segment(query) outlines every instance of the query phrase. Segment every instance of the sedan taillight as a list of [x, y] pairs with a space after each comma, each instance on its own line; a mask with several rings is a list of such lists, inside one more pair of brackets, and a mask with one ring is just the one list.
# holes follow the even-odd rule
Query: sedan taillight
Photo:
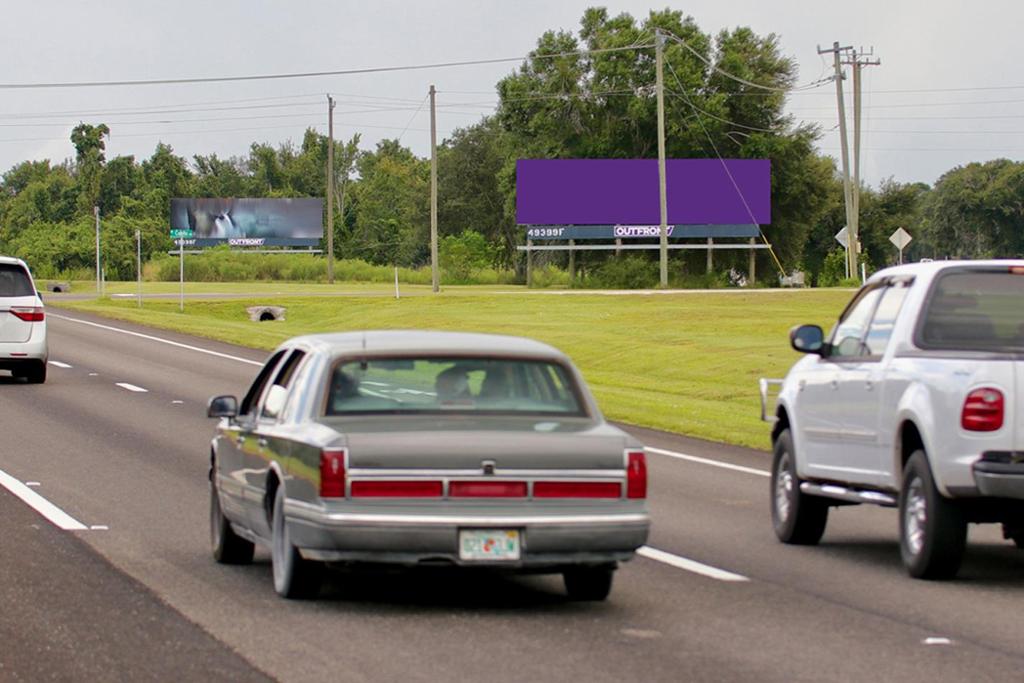
[[43, 307], [23, 306], [14, 306], [9, 309], [12, 314], [23, 321], [30, 322], [44, 322], [45, 316]]
[[627, 499], [645, 499], [647, 495], [647, 471], [645, 453], [641, 450], [636, 451], [626, 451], [627, 487]]
[[345, 496], [346, 473], [346, 465], [347, 453], [346, 449], [325, 449], [321, 451], [320, 462], [320, 497], [326, 497], [336, 498]]
[[962, 428], [969, 431], [989, 432], [998, 430], [1002, 427], [1004, 419], [1004, 398], [1002, 392], [993, 388], [981, 388], [970, 392], [967, 396], [962, 409], [961, 422]]

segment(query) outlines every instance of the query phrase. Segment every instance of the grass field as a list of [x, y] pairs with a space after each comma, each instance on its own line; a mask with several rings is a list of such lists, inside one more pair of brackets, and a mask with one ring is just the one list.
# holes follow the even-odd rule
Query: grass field
[[[577, 362], [608, 418], [737, 445], [768, 448], [768, 427], [759, 420], [757, 378], [782, 376], [798, 355], [788, 347], [787, 330], [796, 323], [818, 323], [828, 328], [850, 296], [849, 290], [692, 292], [665, 294], [545, 294], [510, 291], [511, 287], [446, 289], [439, 295], [393, 299], [381, 285], [335, 286], [336, 290], [353, 292], [353, 296], [287, 297], [299, 287], [269, 283], [199, 287], [192, 291], [261, 292], [251, 299], [187, 300], [184, 314], [178, 311], [177, 300], [150, 300], [140, 310], [134, 300], [103, 299], [52, 303], [117, 318], [268, 350], [291, 336], [313, 332], [370, 329], [437, 329], [501, 333], [533, 337], [562, 349]], [[286, 321], [255, 323], [247, 319], [246, 306], [270, 303], [287, 307]], [[316, 286], [302, 285], [302, 291], [318, 291]]]

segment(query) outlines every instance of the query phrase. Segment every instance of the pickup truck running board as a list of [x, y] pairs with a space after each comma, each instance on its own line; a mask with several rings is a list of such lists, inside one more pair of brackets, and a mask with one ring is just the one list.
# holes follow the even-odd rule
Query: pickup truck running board
[[899, 503], [896, 497], [887, 493], [871, 490], [861, 490], [848, 488], [837, 484], [820, 484], [809, 482], [801, 482], [800, 487], [801, 492], [805, 494], [835, 499], [853, 503], [865, 503], [889, 507], [896, 507]]

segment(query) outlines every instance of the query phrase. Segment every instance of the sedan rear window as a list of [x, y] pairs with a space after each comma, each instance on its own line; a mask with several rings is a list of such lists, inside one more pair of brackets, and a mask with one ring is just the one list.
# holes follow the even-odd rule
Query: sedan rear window
[[585, 415], [579, 393], [571, 374], [559, 363], [516, 359], [431, 357], [427, 358], [378, 358], [359, 361], [343, 361], [336, 366], [332, 374], [326, 414], [331, 415], [370, 413], [416, 413], [461, 412], [496, 414], [524, 414]]
[[928, 299], [927, 306], [918, 329], [917, 342], [921, 348], [932, 349], [996, 351], [1019, 351], [1024, 349], [1024, 273], [1015, 268], [1004, 268], [999, 270], [971, 270], [953, 271], [939, 277]]
[[0, 264], [0, 296], [5, 297], [14, 297], [31, 296], [35, 293], [33, 289], [31, 281], [26, 271], [20, 265], [14, 264]]

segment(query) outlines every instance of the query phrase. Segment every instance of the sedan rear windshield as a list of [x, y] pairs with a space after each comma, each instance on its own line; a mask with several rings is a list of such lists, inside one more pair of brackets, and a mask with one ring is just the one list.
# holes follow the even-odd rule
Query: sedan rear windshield
[[569, 370], [557, 363], [517, 359], [441, 357], [418, 358], [377, 358], [358, 361], [343, 361], [333, 369], [326, 410], [327, 415], [378, 413], [425, 413], [458, 412], [497, 414], [548, 414], [565, 416], [585, 414], [577, 387]]
[[918, 347], [929, 349], [996, 351], [1024, 351], [1024, 268], [1008, 267], [999, 269], [953, 271], [940, 276], [932, 289], [917, 335]]
[[30, 278], [25, 270], [20, 265], [14, 264], [0, 264], [0, 297], [13, 297], [32, 296], [34, 293]]

